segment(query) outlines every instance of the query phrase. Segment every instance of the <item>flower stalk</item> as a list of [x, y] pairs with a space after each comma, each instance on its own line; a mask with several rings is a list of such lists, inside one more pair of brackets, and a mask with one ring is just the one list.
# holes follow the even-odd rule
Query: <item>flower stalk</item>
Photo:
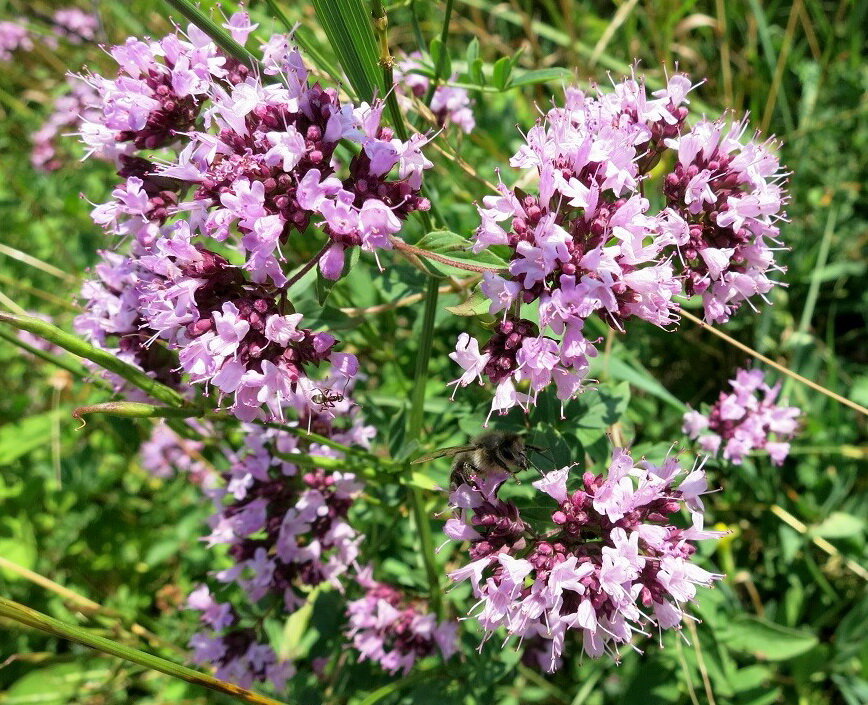
[[109, 639], [94, 635], [82, 628], [67, 624], [13, 601], [0, 597], [0, 616], [49, 634], [68, 640], [162, 673], [233, 697], [240, 701], [257, 705], [286, 705], [281, 702], [192, 669], [182, 666], [140, 650], [119, 644]]

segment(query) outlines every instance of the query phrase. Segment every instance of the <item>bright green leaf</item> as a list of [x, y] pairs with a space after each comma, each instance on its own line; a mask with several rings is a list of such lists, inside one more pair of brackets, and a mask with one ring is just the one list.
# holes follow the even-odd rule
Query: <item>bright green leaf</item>
[[719, 635], [722, 642], [731, 650], [737, 653], [749, 654], [761, 660], [772, 661], [787, 660], [807, 652], [818, 644], [817, 636], [807, 631], [788, 628], [765, 619], [751, 615], [739, 614], [733, 618]]

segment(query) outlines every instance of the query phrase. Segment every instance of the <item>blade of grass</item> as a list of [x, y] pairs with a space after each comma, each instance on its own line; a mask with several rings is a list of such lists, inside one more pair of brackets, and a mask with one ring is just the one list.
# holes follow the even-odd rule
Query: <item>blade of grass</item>
[[[92, 615], [121, 620], [123, 615], [79, 594], [41, 574], [35, 572], [0, 555], [0, 567], [17, 575], [41, 587], [58, 595], [67, 603], [75, 605], [76, 609], [87, 615]], [[138, 623], [133, 622], [124, 626], [135, 636], [145, 638], [154, 645], [184, 653], [183, 649], [170, 642], [166, 641]]]
[[638, 0], [628, 0], [618, 8], [615, 14], [608, 23], [605, 30], [594, 47], [588, 60], [589, 66], [593, 67], [597, 62], [600, 56], [605, 51], [614, 35], [618, 29], [627, 19], [629, 15], [638, 3]]
[[21, 340], [13, 333], [0, 326], [0, 338], [1, 338], [37, 357], [46, 361], [79, 377], [86, 377], [91, 374], [86, 368], [73, 359], [65, 360], [56, 355], [39, 349]]
[[797, 373], [761, 354], [752, 348], [740, 342], [689, 313], [685, 309], [680, 309], [679, 313], [683, 317], [688, 319], [737, 348], [770, 366], [791, 378], [855, 410], [864, 415], [868, 416], [868, 408], [850, 400]]
[[[757, 0], [748, 0], [748, 3], [757, 22], [757, 26], [763, 53], [770, 75], [775, 76], [777, 62], [768, 21], [761, 3]], [[792, 113], [785, 93], [782, 88], [777, 95], [787, 132], [791, 132], [794, 128]], [[771, 116], [764, 116], [763, 125], [763, 132], [767, 126], [766, 118]]]
[[384, 96], [385, 90], [378, 64], [378, 52], [370, 17], [360, 0], [313, 0], [312, 4], [333, 49], [358, 98], [369, 103], [373, 101], [375, 95]]
[[311, 60], [314, 65], [328, 73], [335, 82], [340, 83], [341, 79], [341, 72], [331, 59], [323, 54], [309, 29], [299, 24], [293, 24], [278, 3], [274, 0], [266, 0], [266, 4], [274, 17], [282, 24], [287, 32], [292, 34], [294, 39], [307, 57]]
[[[569, 34], [541, 21], [535, 20], [531, 22], [531, 30], [541, 37], [545, 38], [562, 47], [569, 47], [581, 56], [588, 58], [593, 54], [593, 48], [581, 42], [572, 43]], [[468, 6], [494, 13], [498, 19], [520, 27], [524, 27], [524, 20], [520, 14], [514, 11], [498, 5], [495, 11], [490, 0], [461, 0], [462, 3]], [[619, 74], [627, 76], [631, 74], [632, 66], [603, 53], [597, 59], [600, 65]], [[719, 112], [708, 104], [691, 96], [691, 107], [699, 113], [713, 114]], [[648, 76], [646, 82], [649, 87], [656, 89], [664, 88], [664, 82], [653, 76]]]
[[104, 369], [113, 372], [159, 401], [178, 407], [185, 405], [185, 401], [178, 392], [150, 377], [142, 371], [124, 362], [111, 353], [98, 349], [77, 337], [35, 317], [16, 315], [0, 312], [0, 323], [6, 323], [18, 329], [28, 331], [80, 357], [90, 360]]
[[49, 634], [68, 640], [162, 673], [181, 680], [232, 696], [238, 700], [256, 705], [286, 705], [281, 702], [192, 669], [134, 648], [123, 645], [109, 639], [95, 635], [80, 627], [68, 624], [8, 599], [0, 597], [0, 616]]
[[70, 283], [76, 283], [77, 279], [55, 266], [45, 262], [38, 258], [7, 245], [0, 243], [0, 253], [4, 254], [23, 263], [38, 269], [51, 275]]

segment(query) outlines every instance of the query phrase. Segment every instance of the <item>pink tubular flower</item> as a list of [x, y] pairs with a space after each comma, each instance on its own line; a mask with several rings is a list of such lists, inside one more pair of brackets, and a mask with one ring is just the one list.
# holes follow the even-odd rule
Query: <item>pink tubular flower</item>
[[[678, 73], [669, 79], [666, 88], [649, 95], [641, 82], [631, 78], [614, 85], [612, 92], [592, 96], [569, 87], [564, 107], [554, 107], [526, 133], [526, 142], [511, 159], [511, 166], [531, 173], [524, 181], [537, 184], [520, 192], [500, 183], [497, 196], [483, 197], [473, 252], [500, 245], [510, 248], [508, 276], [487, 274], [481, 290], [491, 301], [490, 314], [502, 313], [503, 320], [487, 343], [476, 345], [491, 356], [484, 374], [500, 390], [507, 379], [520, 388], [527, 383], [530, 403], [553, 381], [563, 401], [580, 392], [596, 348], [583, 334], [585, 320], [595, 314], [617, 331], [624, 332], [634, 317], [664, 328], [678, 322], [678, 294], [703, 295], [706, 321], [724, 322], [743, 301], [765, 294], [773, 285], [767, 274], [776, 267], [769, 243], [775, 243], [783, 198], [780, 168], [769, 143], [743, 142], [744, 122], [725, 129], [723, 123], [701, 122], [691, 130], [686, 130], [687, 96], [692, 87], [688, 77]], [[655, 213], [646, 194], [649, 173], [668, 150], [677, 151], [675, 170], [664, 178], [661, 198], [668, 207]], [[526, 314], [521, 307], [534, 305], [537, 315]], [[502, 398], [497, 410], [508, 410]], [[471, 381], [463, 376], [460, 387]]]
[[370, 567], [360, 571], [357, 580], [366, 591], [364, 597], [349, 602], [346, 609], [349, 625], [347, 634], [360, 655], [360, 660], [372, 660], [393, 675], [399, 671], [407, 674], [417, 660], [439, 651], [444, 659], [450, 658], [457, 650], [457, 625], [453, 622], [438, 623], [435, 616], [424, 611], [423, 606], [409, 601], [398, 588], [372, 580]]
[[[476, 603], [472, 613], [488, 636], [501, 627], [509, 634], [529, 640], [536, 660], [547, 672], [558, 669], [568, 631], [581, 636], [585, 653], [595, 658], [608, 651], [617, 661], [617, 648], [653, 624], [659, 629], [679, 628], [698, 586], [710, 586], [723, 576], [702, 569], [691, 560], [696, 549], [692, 541], [718, 537], [724, 533], [704, 530], [700, 495], [708, 490], [700, 467], [686, 474], [676, 458], [667, 458], [661, 466], [634, 461], [627, 450], [616, 448], [607, 477], [585, 472], [577, 489], [569, 489], [570, 467], [550, 472], [533, 485], [556, 502], [549, 525], [539, 530], [521, 518], [518, 506], [497, 496], [507, 477], [472, 478], [449, 494], [455, 512], [448, 536], [469, 539], [469, 564], [449, 574], [454, 581], [469, 580]], [[684, 508], [691, 514], [692, 528], [675, 527], [670, 518]]]
[[721, 391], [718, 399], [706, 415], [691, 409], [684, 414], [683, 430], [690, 437], [696, 439], [701, 447], [708, 452], [715, 453], [722, 449], [722, 456], [735, 464], [741, 464], [747, 454], [754, 450], [765, 450], [775, 465], [781, 465], [789, 453], [789, 442], [798, 430], [798, 421], [801, 411], [796, 407], [780, 406], [776, 402], [781, 385], [768, 386], [760, 370], [749, 370], [739, 369], [730, 381], [731, 393]]

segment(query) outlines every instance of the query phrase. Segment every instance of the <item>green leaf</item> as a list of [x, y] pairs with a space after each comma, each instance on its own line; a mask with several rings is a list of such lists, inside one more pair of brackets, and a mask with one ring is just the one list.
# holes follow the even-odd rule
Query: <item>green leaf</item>
[[468, 68], [468, 75], [472, 83], [474, 83], [484, 87], [486, 84], [486, 80], [483, 69], [483, 61], [480, 57], [470, 62]]
[[492, 82], [495, 87], [501, 90], [505, 90], [508, 87], [512, 68], [510, 57], [503, 57], [494, 64]]
[[437, 230], [425, 234], [419, 241], [415, 243], [415, 247], [438, 253], [448, 253], [458, 251], [468, 251], [472, 246], [472, 241], [456, 233], [446, 230]]
[[810, 529], [809, 534], [812, 536], [826, 538], [850, 538], [862, 534], [865, 529], [865, 519], [843, 512], [833, 512], [823, 521], [818, 525]]
[[238, 700], [259, 705], [284, 705], [278, 701], [195, 670], [95, 634], [88, 630], [53, 618], [8, 599], [0, 597], [0, 617], [22, 624], [60, 638], [72, 641], [179, 679], [226, 694], [232, 695]]
[[466, 54], [466, 61], [469, 67], [479, 56], [480, 45], [477, 37], [474, 37], [469, 43], [467, 47]]
[[320, 306], [324, 306], [336, 284], [350, 272], [359, 260], [361, 251], [359, 247], [353, 247], [345, 261], [344, 268], [339, 278], [334, 280], [329, 279], [323, 276], [318, 267], [316, 269], [315, 292], [317, 301]]
[[556, 80], [571, 81], [574, 77], [573, 73], [565, 68], [554, 67], [550, 68], [527, 71], [515, 74], [509, 84], [509, 88], [540, 84]]
[[183, 406], [185, 402], [178, 392], [156, 381], [137, 368], [122, 361], [114, 354], [98, 349], [77, 337], [62, 330], [40, 319], [34, 317], [0, 313], [0, 322], [5, 322], [18, 329], [28, 331], [80, 357], [90, 360], [102, 368], [118, 375], [156, 399], [173, 406]]
[[76, 662], [42, 665], [30, 671], [13, 683], [2, 698], [3, 705], [67, 705], [77, 700], [80, 693], [95, 690], [112, 676], [112, 670], [107, 666], [90, 668], [87, 663]]
[[435, 37], [430, 41], [429, 50], [435, 70], [438, 75], [447, 79], [452, 75], [451, 59], [448, 52], [448, 48], [445, 47], [442, 41], [439, 37]]
[[741, 614], [734, 617], [720, 634], [721, 641], [731, 650], [737, 653], [749, 654], [759, 659], [769, 661], [781, 661], [793, 658], [810, 650], [818, 644], [818, 638], [810, 632], [785, 627], [765, 619], [749, 615]]
[[[416, 248], [444, 256], [457, 263], [475, 266], [506, 268], [508, 263], [490, 250], [485, 250], [476, 255], [469, 251], [472, 245], [471, 241], [456, 233], [444, 230], [428, 232], [415, 244]], [[426, 259], [426, 263], [433, 269], [445, 276], [467, 276], [467, 270], [430, 259]]]
[[385, 94], [382, 72], [379, 66], [379, 57], [369, 12], [361, 0], [312, 0], [318, 18], [341, 65], [357, 97], [369, 103], [373, 101], [375, 94], [381, 97]]
[[491, 301], [480, 291], [476, 289], [468, 299], [461, 303], [454, 306], [447, 306], [445, 309], [457, 316], [468, 317], [483, 315], [488, 313]]
[[629, 363], [613, 355], [609, 359], [609, 372], [612, 378], [618, 379], [628, 382], [633, 386], [647, 392], [683, 412], [687, 409], [686, 405], [672, 394], [643, 367], [637, 363]]
[[53, 426], [61, 416], [65, 414], [66, 410], [55, 410], [27, 417], [17, 423], [4, 425], [0, 430], [0, 466], [8, 465], [22, 456], [39, 447], [47, 445]]
[[[37, 553], [36, 540], [30, 523], [21, 517], [4, 516], [0, 521], [0, 556], [13, 563], [27, 569], [33, 569], [36, 563]], [[14, 571], [4, 567], [0, 569], [0, 574], [7, 580], [23, 579], [21, 575]]]
[[582, 407], [575, 419], [574, 423], [579, 429], [604, 430], [619, 421], [625, 412], [630, 399], [629, 383], [623, 382], [616, 385], [601, 385], [598, 389], [589, 391], [582, 395], [579, 400]]

